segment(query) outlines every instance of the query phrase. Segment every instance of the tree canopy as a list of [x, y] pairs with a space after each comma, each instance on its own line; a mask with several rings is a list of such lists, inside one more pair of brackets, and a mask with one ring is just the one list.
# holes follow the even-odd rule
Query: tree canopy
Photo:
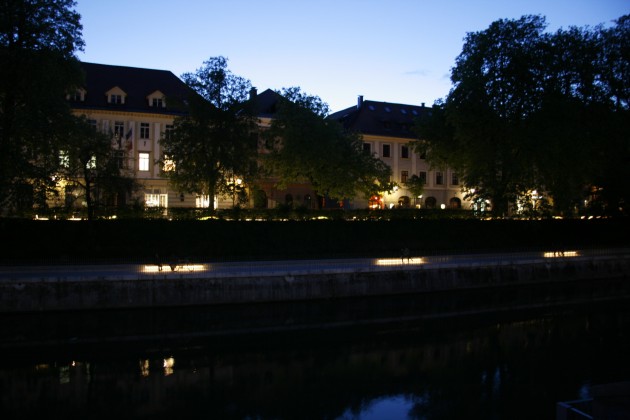
[[525, 16], [515, 20], [498, 20], [482, 31], [468, 34], [451, 74], [453, 86], [447, 97], [435, 104], [431, 114], [417, 123], [419, 139], [412, 145], [418, 152], [426, 152], [428, 160], [437, 166], [447, 164], [458, 172], [469, 190], [469, 196], [475, 201], [489, 201], [496, 216], [508, 214], [509, 205], [548, 195], [557, 213], [570, 212], [583, 203], [585, 191], [597, 188], [609, 193], [607, 204], [621, 207], [628, 199], [628, 186], [617, 185], [616, 178], [627, 173], [630, 132], [628, 122], [628, 55], [630, 40], [627, 16], [619, 19], [613, 28], [571, 28], [553, 33], [546, 32], [546, 20], [540, 16]]
[[83, 49], [82, 28], [79, 14], [73, 9], [76, 4], [73, 0], [4, 0], [0, 9], [0, 213], [5, 214], [25, 197], [20, 197], [25, 185], [29, 186], [27, 195], [43, 200], [47, 189], [54, 187], [52, 176], [58, 167], [58, 144], [65, 134], [61, 130], [70, 116], [69, 105], [65, 99], [67, 94], [80, 85], [82, 75], [74, 52]]
[[304, 93], [298, 87], [290, 87], [278, 92], [280, 97], [276, 113], [268, 130], [263, 132], [263, 137], [270, 152], [263, 157], [263, 166], [278, 180], [281, 187], [290, 182], [301, 181], [310, 183], [318, 194], [341, 200], [347, 198], [352, 198], [359, 194], [366, 196], [376, 193], [383, 185], [388, 184], [392, 170], [380, 160], [362, 151], [362, 139], [359, 134], [347, 132], [337, 121], [326, 118], [329, 112], [328, 105], [318, 97]]
[[227, 67], [227, 59], [223, 57], [212, 57], [193, 73], [184, 73], [181, 78], [191, 89], [191, 93], [187, 99], [187, 114], [176, 118], [172, 131], [164, 133], [160, 141], [163, 151], [162, 163], [171, 169], [164, 172], [174, 186], [182, 191], [208, 196], [211, 206], [217, 195], [230, 193], [235, 177], [247, 182], [255, 175], [257, 144], [255, 135], [256, 121], [252, 102], [247, 100], [252, 87], [249, 80], [233, 74]]

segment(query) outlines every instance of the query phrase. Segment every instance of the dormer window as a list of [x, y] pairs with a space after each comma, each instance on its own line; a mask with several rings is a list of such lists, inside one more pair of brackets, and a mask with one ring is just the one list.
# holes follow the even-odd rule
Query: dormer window
[[83, 89], [78, 89], [72, 93], [66, 95], [66, 99], [73, 102], [83, 102], [85, 99], [86, 91]]
[[126, 94], [123, 90], [116, 86], [111, 89], [105, 93], [107, 98], [107, 102], [110, 104], [115, 105], [121, 105], [125, 104], [126, 100]]
[[150, 107], [157, 108], [165, 108], [165, 96], [161, 91], [157, 90], [147, 96], [148, 104]]

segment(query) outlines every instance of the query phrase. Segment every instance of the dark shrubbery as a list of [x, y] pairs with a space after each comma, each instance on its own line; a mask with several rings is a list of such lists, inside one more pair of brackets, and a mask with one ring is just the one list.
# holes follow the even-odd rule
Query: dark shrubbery
[[[367, 218], [343, 219], [330, 213], [328, 219], [302, 220], [227, 220], [225, 215], [209, 220], [126, 219], [86, 221], [56, 220], [0, 219], [0, 263], [6, 265], [17, 264], [145, 262], [155, 261], [157, 255], [161, 258], [178, 257], [201, 261], [229, 261], [267, 259], [303, 259], [371, 257], [398, 257], [402, 248], [407, 248], [415, 255], [433, 255], [446, 253], [509, 252], [563, 248], [567, 249], [629, 246], [630, 219], [504, 220], [486, 220], [455, 218]], [[381, 212], [391, 216], [396, 212]]]

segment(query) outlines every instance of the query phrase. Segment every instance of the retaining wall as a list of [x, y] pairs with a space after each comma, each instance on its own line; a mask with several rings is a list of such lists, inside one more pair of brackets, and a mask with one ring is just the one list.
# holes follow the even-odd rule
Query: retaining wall
[[0, 312], [48, 311], [135, 308], [254, 303], [344, 298], [464, 290], [468, 289], [540, 286], [576, 282], [587, 283], [595, 295], [601, 297], [630, 294], [630, 256], [618, 256], [578, 259], [542, 260], [516, 264], [511, 263], [490, 265], [415, 267], [405, 266], [375, 270], [348, 270], [336, 272], [318, 271], [231, 277], [213, 277], [199, 273], [191, 273], [178, 276], [157, 275], [106, 277], [96, 275], [89, 279], [53, 278], [7, 280], [0, 282]]

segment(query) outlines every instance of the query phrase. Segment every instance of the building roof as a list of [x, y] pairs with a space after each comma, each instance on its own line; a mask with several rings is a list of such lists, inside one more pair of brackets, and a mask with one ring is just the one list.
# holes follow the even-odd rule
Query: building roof
[[[172, 114], [181, 112], [181, 101], [179, 107], [175, 104], [179, 101], [170, 100], [170, 104], [168, 98], [183, 100], [192, 92], [187, 85], [170, 71], [91, 63], [81, 62], [85, 75], [85, 96], [83, 101], [72, 103], [76, 107], [115, 110]], [[124, 104], [110, 104], [106, 93], [117, 87], [126, 94]], [[164, 95], [166, 104], [164, 108], [151, 107], [148, 97], [159, 91]]]
[[358, 132], [365, 135], [374, 135], [392, 137], [409, 138], [409, 139], [417, 137], [412, 129], [416, 119], [422, 115], [431, 111], [429, 107], [413, 105], [363, 100], [363, 96], [359, 96], [357, 105], [331, 114], [328, 118], [338, 120], [346, 129]]

